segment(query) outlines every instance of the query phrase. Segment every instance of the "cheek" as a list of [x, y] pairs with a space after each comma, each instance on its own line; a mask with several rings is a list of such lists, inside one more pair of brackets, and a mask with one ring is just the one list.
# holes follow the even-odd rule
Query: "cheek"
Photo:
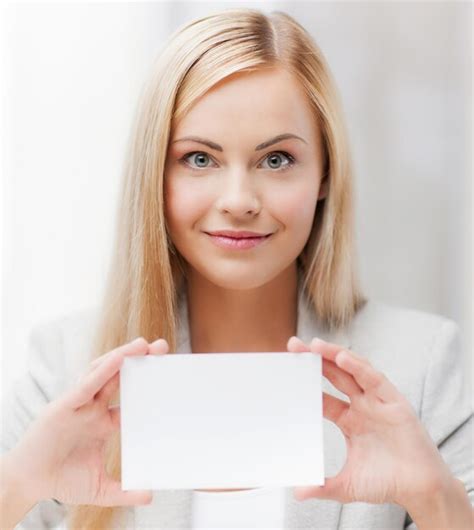
[[288, 232], [294, 237], [295, 233], [303, 238], [307, 236], [311, 229], [315, 212], [317, 197], [313, 186], [303, 186], [299, 187], [294, 187], [286, 192], [274, 197], [272, 208], [273, 216], [279, 220]]
[[165, 180], [165, 214], [172, 234], [179, 235], [180, 232], [193, 226], [208, 209], [209, 194], [201, 187], [191, 182], [190, 179], [182, 178], [178, 178], [168, 181]]

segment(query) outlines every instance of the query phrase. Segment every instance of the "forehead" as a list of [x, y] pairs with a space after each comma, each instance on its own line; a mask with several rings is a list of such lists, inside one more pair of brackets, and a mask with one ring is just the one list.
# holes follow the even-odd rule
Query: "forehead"
[[316, 129], [315, 116], [303, 89], [296, 78], [286, 70], [273, 68], [249, 72], [239, 72], [231, 75], [219, 82], [194, 103], [186, 115], [175, 125], [173, 137], [177, 138], [186, 134], [199, 134], [224, 141], [223, 136], [232, 136], [232, 132], [237, 133], [253, 134], [254, 139], [262, 136], [287, 132], [298, 134], [309, 139], [314, 139]]

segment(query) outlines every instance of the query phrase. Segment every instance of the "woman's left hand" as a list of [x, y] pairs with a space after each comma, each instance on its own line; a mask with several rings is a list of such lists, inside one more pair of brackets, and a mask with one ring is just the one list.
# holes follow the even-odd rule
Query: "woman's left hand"
[[335, 387], [349, 397], [350, 403], [323, 392], [323, 416], [338, 426], [345, 438], [347, 447], [347, 456], [345, 464], [336, 476], [326, 478], [324, 486], [303, 486], [294, 488], [294, 496], [299, 500], [310, 498], [332, 499], [341, 502], [396, 503], [408, 509], [427, 499], [453, 480], [453, 476], [434, 443], [409, 402], [387, 378], [384, 374], [374, 368], [367, 359], [337, 345], [314, 338], [309, 346], [296, 337], [291, 337], [288, 342], [288, 352], [315, 352], [322, 356], [322, 373]]

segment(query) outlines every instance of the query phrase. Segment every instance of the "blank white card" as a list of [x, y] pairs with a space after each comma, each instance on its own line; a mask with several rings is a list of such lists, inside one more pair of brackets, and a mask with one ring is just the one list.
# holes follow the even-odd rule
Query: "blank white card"
[[152, 355], [125, 358], [120, 373], [122, 489], [208, 489], [274, 487], [289, 487], [295, 485], [324, 485], [324, 472], [321, 355], [313, 353], [293, 353], [289, 352], [245, 353], [207, 353]]

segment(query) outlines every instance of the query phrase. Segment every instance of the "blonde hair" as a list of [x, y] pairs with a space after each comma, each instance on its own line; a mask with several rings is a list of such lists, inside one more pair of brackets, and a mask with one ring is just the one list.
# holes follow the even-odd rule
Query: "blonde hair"
[[[171, 353], [177, 349], [177, 326], [178, 293], [185, 274], [185, 263], [170, 239], [164, 212], [164, 169], [172, 123], [184, 116], [198, 98], [221, 80], [233, 73], [277, 66], [292, 73], [304, 89], [322, 133], [328, 189], [326, 197], [318, 203], [311, 234], [297, 262], [303, 272], [304, 286], [320, 321], [330, 329], [346, 325], [366, 300], [358, 289], [353, 244], [353, 219], [352, 164], [338, 91], [324, 56], [308, 32], [288, 14], [277, 10], [267, 15], [255, 9], [240, 8], [222, 10], [186, 23], [175, 31], [158, 57], [140, 99], [124, 169], [121, 198], [118, 207], [114, 249], [92, 348], [94, 358], [138, 336], [151, 342], [162, 336], [168, 341]], [[112, 520], [123, 508], [84, 505], [70, 507], [68, 527], [74, 529], [96, 530], [116, 527]], [[120, 432], [110, 439], [106, 459], [106, 469], [115, 479], [120, 480]]]

